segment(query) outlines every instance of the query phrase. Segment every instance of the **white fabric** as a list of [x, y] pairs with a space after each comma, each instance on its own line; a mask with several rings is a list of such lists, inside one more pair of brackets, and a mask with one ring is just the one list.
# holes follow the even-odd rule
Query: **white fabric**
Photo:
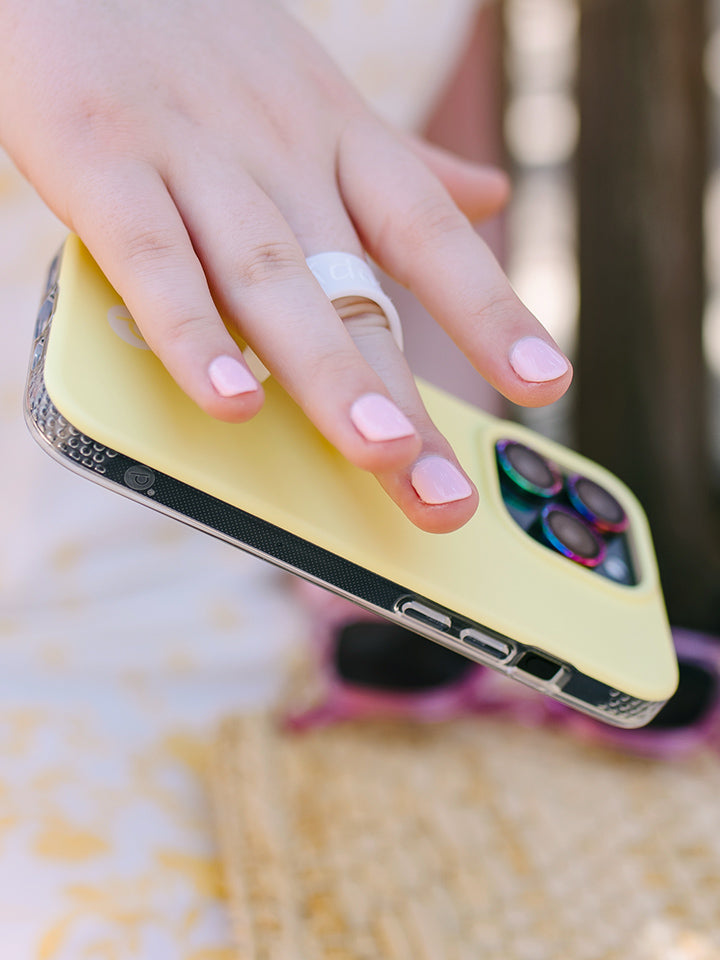
[[439, 91], [450, 74], [458, 52], [468, 37], [469, 28], [482, 0], [349, 0], [343, 3], [332, 0], [285, 0], [285, 5], [321, 42], [333, 55], [345, 74], [382, 116], [395, 125], [408, 130], [418, 128], [427, 118]]

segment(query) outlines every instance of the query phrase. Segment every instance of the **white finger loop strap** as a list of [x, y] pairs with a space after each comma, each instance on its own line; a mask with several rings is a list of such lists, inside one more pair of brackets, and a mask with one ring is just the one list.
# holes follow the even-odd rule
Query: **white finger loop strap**
[[[367, 262], [360, 257], [345, 252], [325, 252], [308, 257], [306, 263], [330, 301], [335, 301], [348, 297], [357, 297], [366, 299], [377, 304], [385, 315], [388, 328], [401, 351], [403, 347], [402, 330], [398, 313], [390, 298], [385, 294]], [[262, 383], [270, 374], [251, 349], [247, 347], [243, 352], [243, 356], [251, 371]]]
[[360, 297], [375, 303], [381, 308], [387, 320], [387, 324], [400, 350], [404, 349], [402, 331], [398, 312], [389, 297], [385, 294], [367, 262], [360, 257], [351, 254], [339, 252], [325, 252], [308, 257], [306, 262], [321, 287], [330, 300], [334, 301], [348, 297]]

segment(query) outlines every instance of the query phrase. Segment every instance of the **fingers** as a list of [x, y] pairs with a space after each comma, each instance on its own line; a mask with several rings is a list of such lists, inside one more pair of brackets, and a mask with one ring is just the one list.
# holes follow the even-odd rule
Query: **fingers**
[[412, 290], [484, 376], [497, 389], [514, 402], [530, 407], [550, 403], [564, 393], [572, 377], [570, 364], [535, 317], [521, 304], [495, 259], [438, 180], [419, 159], [376, 123], [361, 121], [347, 128], [339, 153], [339, 185], [365, 247], [385, 269]]
[[330, 242], [342, 250], [360, 250], [357, 238], [337, 196], [325, 188], [323, 199], [313, 203], [312, 180], [298, 189], [302, 206], [325, 214], [307, 218], [297, 229], [308, 249], [302, 249], [289, 219], [294, 212], [281, 211], [256, 184], [247, 177], [212, 168], [201, 178], [191, 169], [170, 183], [174, 200], [182, 212], [195, 249], [204, 264], [212, 292], [224, 315], [231, 319], [255, 353], [330, 442], [351, 462], [373, 472], [397, 469], [416, 458], [421, 440], [406, 416], [397, 408], [387, 387], [377, 372], [362, 359], [351, 337], [305, 262], [306, 253]]
[[144, 338], [178, 384], [204, 411], [221, 420], [240, 421], [252, 417], [262, 406], [264, 392], [245, 364], [240, 350], [222, 322], [212, 298], [202, 266], [195, 253], [182, 220], [160, 176], [149, 165], [124, 162], [95, 182], [85, 182], [83, 200], [71, 225], [80, 234], [113, 286], [120, 291]]
[[[305, 264], [305, 253], [275, 206], [249, 180], [235, 184], [230, 196], [195, 190], [195, 206], [183, 196], [171, 196], [162, 180], [145, 165], [132, 164], [113, 170], [113, 177], [86, 189], [91, 213], [79, 212], [72, 226], [81, 233], [112, 284], [120, 291], [148, 343], [181, 387], [209, 414], [227, 420], [245, 420], [259, 410], [264, 395], [247, 368], [215, 305], [216, 300], [328, 439], [354, 464], [374, 472], [411, 519], [427, 529], [454, 529], [474, 511], [473, 491], [447, 444], [428, 420], [403, 357], [388, 331], [384, 316], [372, 315], [365, 304], [347, 308], [354, 317], [344, 326]], [[306, 225], [306, 243], [317, 250], [325, 233], [339, 249], [360, 248], [351, 224], [338, 206], [316, 230]], [[442, 494], [427, 463], [416, 469], [431, 453], [448, 464], [455, 483]], [[205, 184], [230, 183], [230, 178], [208, 178]]]
[[[451, 530], [465, 522], [476, 508], [476, 494], [449, 446], [428, 417], [405, 360], [388, 329], [386, 318], [375, 305], [356, 299], [331, 305], [306, 265], [305, 256], [331, 249], [363, 255], [358, 238], [337, 192], [328, 189], [324, 180], [306, 177], [293, 193], [283, 191], [284, 177], [266, 187], [283, 211], [253, 184], [234, 182], [232, 190], [225, 193], [222, 186], [233, 179], [213, 170], [198, 190], [198, 179], [189, 170], [186, 182], [174, 181], [170, 188], [189, 228], [193, 244], [207, 268], [211, 288], [224, 313], [235, 320], [244, 339], [329, 440], [352, 462], [376, 474], [390, 495], [416, 524], [431, 530]], [[211, 217], [207, 211], [224, 210], [223, 218]]]
[[[148, 165], [125, 160], [89, 189], [74, 225], [125, 300], [146, 339], [178, 383], [207, 413], [225, 420], [244, 420], [260, 410], [263, 394], [221, 318], [227, 319], [327, 438], [351, 462], [376, 474], [386, 490], [418, 527], [440, 532], [462, 525], [474, 511], [478, 496], [449, 446], [428, 417], [404, 359], [378, 312], [355, 303], [344, 325], [305, 264], [307, 255], [332, 249], [363, 255], [363, 243], [401, 280], [412, 286], [490, 381], [517, 402], [546, 402], [561, 392], [570, 373], [537, 321], [519, 304], [498, 267], [435, 176], [405, 149], [386, 136], [376, 143], [383, 159], [371, 158], [361, 137], [350, 159], [345, 148], [340, 159], [340, 195], [328, 175], [265, 175], [266, 183], [218, 160], [194, 170], [192, 154], [163, 178]], [[448, 181], [462, 184], [463, 172], [442, 154], [436, 164]], [[485, 194], [498, 198], [497, 180]], [[473, 181], [467, 192], [482, 192]]]
[[415, 428], [422, 445], [418, 456], [403, 469], [376, 472], [377, 478], [387, 493], [416, 525], [426, 531], [436, 533], [453, 531], [467, 522], [476, 510], [478, 499], [477, 491], [462, 467], [450, 445], [431, 420], [420, 397], [414, 378], [379, 312], [369, 311], [367, 303], [355, 302], [337, 302], [336, 306], [363, 357], [378, 372], [390, 391], [395, 402]]

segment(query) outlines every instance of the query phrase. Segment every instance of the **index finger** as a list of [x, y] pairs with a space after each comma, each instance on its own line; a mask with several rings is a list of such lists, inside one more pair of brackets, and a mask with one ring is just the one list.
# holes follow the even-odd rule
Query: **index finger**
[[460, 347], [487, 381], [511, 400], [524, 406], [538, 406], [557, 400], [568, 388], [572, 375], [570, 364], [543, 326], [521, 302], [491, 252], [432, 172], [378, 122], [359, 122], [347, 128], [339, 152], [338, 175], [342, 194], [366, 249], [384, 269], [412, 291]]

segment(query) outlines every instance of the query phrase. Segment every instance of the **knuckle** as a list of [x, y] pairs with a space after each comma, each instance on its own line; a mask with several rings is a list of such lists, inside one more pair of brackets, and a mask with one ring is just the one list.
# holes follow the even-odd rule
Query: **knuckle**
[[410, 210], [406, 222], [406, 241], [414, 246], [419, 246], [429, 240], [442, 239], [459, 232], [466, 232], [468, 228], [468, 221], [450, 201], [443, 197], [433, 197], [416, 203], [414, 208]]
[[112, 131], [113, 123], [117, 118], [117, 106], [113, 104], [110, 98], [103, 96], [98, 90], [91, 93], [85, 91], [81, 93], [78, 89], [71, 108], [63, 117], [63, 121], [76, 139], [92, 141], [97, 136], [104, 140]]
[[291, 241], [268, 241], [255, 246], [238, 265], [238, 280], [243, 286], [279, 282], [285, 280], [297, 278], [305, 268], [305, 264], [296, 246]]
[[369, 337], [383, 336], [390, 333], [387, 319], [382, 310], [378, 309], [366, 309], [351, 316], [343, 318], [344, 326], [354, 341], [363, 340]]
[[314, 382], [326, 384], [330, 393], [333, 389], [333, 384], [345, 384], [352, 381], [357, 375], [358, 358], [341, 351], [325, 348], [318, 348], [312, 360], [312, 378]]
[[202, 340], [202, 334], [207, 328], [207, 317], [183, 311], [181, 305], [165, 301], [155, 315], [162, 333], [162, 344], [165, 349], [190, 340]]
[[70, 155], [100, 158], [109, 158], [120, 153], [133, 154], [133, 146], [137, 140], [137, 132], [126, 106], [106, 91], [97, 91], [91, 95], [85, 91], [79, 91], [71, 110], [58, 119], [57, 124]]
[[124, 255], [128, 265], [144, 273], [149, 269], [176, 259], [177, 255], [177, 239], [170, 230], [165, 230], [155, 225], [136, 222], [127, 226], [125, 230], [117, 231], [124, 236], [123, 241]]
[[479, 321], [491, 316], [495, 322], [504, 325], [516, 318], [521, 305], [517, 297], [509, 286], [500, 288], [493, 288], [486, 291], [481, 303], [477, 305], [472, 312]]

